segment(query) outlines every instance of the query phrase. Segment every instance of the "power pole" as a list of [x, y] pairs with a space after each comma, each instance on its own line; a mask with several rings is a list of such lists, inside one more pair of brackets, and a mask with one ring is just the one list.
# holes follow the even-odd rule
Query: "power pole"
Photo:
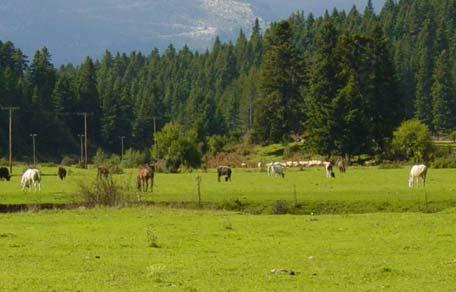
[[121, 161], [123, 160], [124, 150], [124, 139], [127, 137], [123, 136], [118, 137], [121, 139]]
[[[84, 166], [87, 167], [88, 159], [88, 127], [87, 116], [90, 115], [94, 115], [93, 113], [85, 112], [81, 112], [77, 113], [61, 113], [58, 115], [63, 115], [67, 116], [70, 115], [74, 115], [83, 116], [83, 121], [84, 133], [83, 135], [79, 135], [77, 136], [81, 138], [81, 141], [83, 136], [84, 138], [84, 148], [85, 152], [84, 157]], [[83, 160], [81, 157], [81, 161]]]
[[79, 113], [76, 113], [76, 115], [83, 116], [84, 132], [84, 165], [87, 169], [88, 159], [88, 129], [87, 116], [89, 115], [93, 115], [93, 113], [83, 112]]
[[85, 152], [85, 158], [84, 165], [85, 163], [85, 168], [87, 168], [88, 158], [88, 141], [87, 124], [87, 112], [86, 112], [82, 114], [84, 114], [84, 128], [85, 146], [84, 144]]
[[84, 134], [78, 134], [78, 136], [80, 139], [80, 161], [82, 164], [83, 160], [83, 142]]
[[19, 110], [21, 108], [17, 107], [1, 107], [1, 110], [7, 110], [9, 113], [9, 169], [10, 173], [12, 173], [12, 115], [15, 110]]
[[32, 142], [33, 148], [33, 166], [36, 167], [36, 154], [35, 139], [37, 135], [36, 133], [33, 133], [29, 135], [32, 137], [33, 143]]

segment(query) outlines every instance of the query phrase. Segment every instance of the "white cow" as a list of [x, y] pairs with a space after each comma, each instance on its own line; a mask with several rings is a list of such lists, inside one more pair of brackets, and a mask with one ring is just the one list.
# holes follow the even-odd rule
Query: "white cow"
[[271, 176], [282, 176], [284, 179], [285, 174], [284, 172], [285, 168], [286, 167], [279, 163], [272, 163], [268, 168], [268, 175]]
[[25, 190], [27, 187], [30, 191], [33, 187], [35, 191], [40, 191], [40, 184], [41, 178], [40, 171], [37, 169], [27, 169], [22, 176], [21, 181], [22, 190]]
[[324, 162], [324, 166], [326, 171], [326, 177], [328, 178], [332, 178], [330, 177], [334, 178], [335, 176], [334, 172], [333, 171], [333, 166], [331, 162]]
[[425, 186], [425, 182], [427, 173], [427, 169], [426, 165], [415, 165], [411, 168], [409, 176], [409, 187], [412, 188], [416, 182], [417, 185], [419, 181], [419, 178], [421, 178], [423, 182], [423, 186]]

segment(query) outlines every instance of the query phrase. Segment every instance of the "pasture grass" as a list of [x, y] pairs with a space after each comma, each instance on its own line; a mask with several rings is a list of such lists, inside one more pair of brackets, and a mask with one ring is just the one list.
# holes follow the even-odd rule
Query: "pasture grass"
[[81, 208], [69, 211], [47, 211], [10, 214], [0, 214], [0, 290], [11, 291], [252, 291], [455, 291], [456, 265], [456, 208], [433, 214], [417, 213], [379, 213], [375, 214], [302, 216], [291, 215], [275, 216], [266, 215], [252, 216], [230, 212], [198, 211], [154, 208], [92, 209]]
[[[217, 182], [215, 171], [172, 174], [160, 173], [156, 174], [153, 193], [137, 193], [135, 187], [136, 169], [127, 169], [123, 175], [114, 175], [114, 179], [136, 198], [139, 194], [142, 201], [156, 204], [193, 207], [197, 206], [196, 177], [201, 176], [201, 194], [203, 207], [233, 210], [242, 210], [255, 213], [271, 213], [277, 201], [287, 201], [290, 213], [351, 213], [385, 211], [417, 211], [425, 209], [425, 192], [421, 185], [413, 189], [408, 188], [407, 181], [409, 169], [407, 167], [394, 169], [358, 168], [348, 168], [347, 174], [336, 173], [336, 179], [327, 179], [322, 168], [300, 170], [294, 169], [287, 170], [285, 178], [277, 177], [268, 177], [266, 173], [253, 169], [234, 169], [231, 182]], [[37, 204], [50, 203], [55, 204], [64, 203], [81, 202], [80, 188], [78, 186], [81, 182], [90, 184], [96, 178], [96, 170], [70, 169], [69, 175], [65, 181], [61, 181], [54, 175], [55, 169], [43, 167], [42, 171], [44, 175], [42, 181], [42, 191], [38, 193], [21, 191], [19, 186], [20, 176], [14, 176], [10, 182], [0, 182], [0, 204]], [[456, 207], [456, 169], [429, 169], [426, 191], [428, 199], [428, 210], [438, 211], [450, 207]]]

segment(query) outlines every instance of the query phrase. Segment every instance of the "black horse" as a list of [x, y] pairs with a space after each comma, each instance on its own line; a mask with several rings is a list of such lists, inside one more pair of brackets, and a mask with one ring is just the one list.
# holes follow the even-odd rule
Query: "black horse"
[[228, 166], [218, 166], [217, 168], [218, 182], [220, 182], [220, 178], [221, 176], [225, 176], [225, 181], [227, 182], [228, 180], [231, 181], [231, 177], [232, 171], [230, 167]]
[[8, 181], [10, 180], [11, 176], [10, 176], [8, 168], [4, 167], [0, 167], [0, 180], [2, 180], [6, 179]]

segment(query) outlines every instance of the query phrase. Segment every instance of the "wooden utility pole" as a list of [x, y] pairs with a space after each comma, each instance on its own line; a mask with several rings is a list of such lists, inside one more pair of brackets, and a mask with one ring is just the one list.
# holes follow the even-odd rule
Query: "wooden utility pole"
[[32, 137], [33, 153], [33, 166], [36, 167], [36, 154], [35, 139], [37, 135], [36, 133], [33, 133], [29, 135]]
[[84, 117], [84, 128], [85, 146], [84, 144], [85, 152], [85, 159], [84, 163], [86, 168], [87, 168], [88, 158], [88, 141], [87, 124], [87, 112], [85, 112], [83, 113]]
[[[82, 135], [78, 135], [81, 139], [82, 142], [82, 137], [84, 137], [84, 161], [84, 165], [87, 169], [88, 157], [88, 127], [87, 116], [89, 115], [93, 115], [93, 113], [84, 112], [80, 112], [78, 113], [61, 113], [58, 115], [63, 115], [67, 116], [70, 115], [74, 115], [83, 116], [83, 120], [84, 134]], [[82, 160], [82, 154], [81, 156], [81, 162]]]
[[123, 161], [124, 149], [124, 139], [127, 137], [123, 136], [118, 137], [121, 139], [121, 161]]
[[[73, 113], [76, 115], [83, 116], [84, 138], [84, 165], [87, 169], [88, 159], [88, 125], [87, 116], [89, 115], [93, 115], [93, 113], [83, 112], [79, 112], [81, 113]], [[70, 114], [71, 116], [71, 113]]]
[[7, 110], [9, 113], [9, 170], [11, 174], [12, 172], [12, 115], [15, 110], [19, 110], [19, 107], [1, 107], [1, 110]]
[[84, 154], [83, 147], [83, 142], [84, 134], [79, 134], [78, 136], [80, 139], [80, 163], [82, 163], [84, 158], [83, 157], [83, 152]]

